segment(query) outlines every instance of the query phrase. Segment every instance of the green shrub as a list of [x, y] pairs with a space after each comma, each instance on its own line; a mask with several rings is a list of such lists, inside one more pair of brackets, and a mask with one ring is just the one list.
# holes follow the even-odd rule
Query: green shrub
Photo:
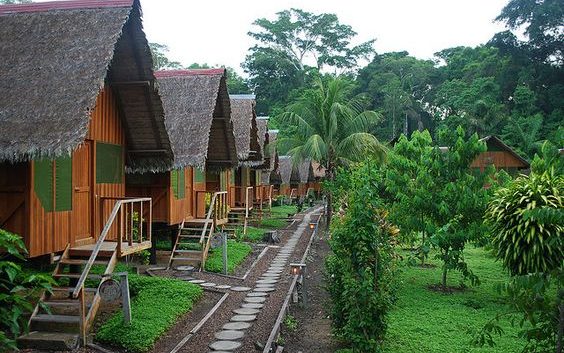
[[179, 317], [192, 309], [194, 302], [200, 298], [203, 292], [199, 286], [182, 281], [166, 278], [131, 275], [129, 279], [130, 291], [133, 298], [131, 303], [132, 321], [130, 325], [124, 324], [122, 311], [115, 314], [105, 323], [99, 329], [95, 336], [98, 341], [103, 342], [135, 352], [145, 352], [151, 349], [158, 338], [174, 325]]
[[[538, 272], [549, 272], [561, 266], [564, 258], [564, 242], [563, 238], [564, 226], [562, 219], [562, 209], [564, 205], [561, 193], [564, 188], [564, 177], [546, 172], [542, 174], [533, 173], [529, 176], [521, 176], [507, 187], [499, 190], [490, 204], [487, 211], [486, 219], [492, 228], [493, 242], [498, 258], [513, 275], [521, 275]], [[540, 218], [543, 209], [546, 215], [554, 213], [556, 217], [553, 222], [546, 222]], [[561, 213], [558, 220], [557, 213]], [[528, 212], [533, 216], [527, 216]]]
[[386, 221], [387, 213], [381, 209], [381, 203], [376, 190], [377, 171], [373, 163], [367, 162], [353, 170], [347, 203], [349, 207], [342, 219], [334, 218], [331, 246], [334, 255], [329, 257], [326, 262], [328, 287], [332, 302], [332, 319], [337, 336], [352, 346], [354, 352], [375, 352], [379, 350], [387, 328], [387, 314], [393, 302], [395, 289], [394, 250], [392, 244], [399, 230]]
[[[232, 240], [228, 240], [227, 252], [228, 264], [228, 273], [233, 273], [234, 269], [244, 261], [247, 256], [251, 253], [252, 249], [250, 245], [244, 243], [240, 243]], [[222, 247], [218, 247], [210, 250], [208, 258], [205, 264], [206, 271], [219, 273], [223, 272], [223, 260]]]
[[27, 331], [27, 321], [23, 314], [32, 312], [34, 308], [32, 301], [44, 290], [49, 291], [54, 283], [53, 279], [48, 276], [36, 273], [29, 273], [23, 270], [19, 263], [25, 261], [23, 254], [28, 253], [22, 240], [19, 236], [1, 229], [0, 230], [0, 248], [2, 251], [0, 254], [0, 351], [10, 351], [16, 349], [14, 338], [18, 336], [23, 332]]

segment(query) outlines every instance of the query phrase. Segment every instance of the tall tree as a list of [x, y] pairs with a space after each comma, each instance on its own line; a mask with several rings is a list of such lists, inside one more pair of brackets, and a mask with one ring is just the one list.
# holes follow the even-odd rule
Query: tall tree
[[174, 61], [170, 60], [167, 56], [169, 50], [168, 46], [163, 44], [157, 43], [149, 43], [150, 48], [153, 60], [153, 70], [175, 69], [179, 69], [183, 67], [178, 61]]
[[528, 40], [527, 45], [533, 54], [535, 58], [548, 61], [560, 66], [564, 63], [564, 3], [560, 0], [511, 0], [502, 10], [501, 14], [495, 20], [503, 22], [512, 30], [524, 28], [524, 32]]
[[[289, 148], [289, 153], [296, 162], [309, 158], [320, 162], [326, 169], [328, 179], [333, 181], [338, 166], [347, 165], [354, 161], [359, 161], [371, 155], [381, 162], [385, 157], [385, 149], [373, 134], [369, 133], [372, 127], [381, 117], [373, 111], [363, 110], [360, 100], [348, 98], [352, 88], [348, 81], [337, 78], [332, 78], [325, 82], [317, 80], [313, 89], [307, 90], [298, 101], [288, 107], [287, 111], [280, 116], [281, 120], [296, 127], [295, 134], [291, 137], [279, 139], [279, 143]], [[327, 217], [329, 226], [332, 215], [332, 196], [330, 191], [327, 191]]]
[[311, 84], [322, 69], [334, 71], [349, 71], [357, 67], [359, 60], [366, 58], [370, 58], [373, 53], [373, 40], [354, 46], [350, 44], [356, 34], [351, 27], [340, 23], [337, 16], [333, 14], [315, 14], [297, 9], [290, 9], [278, 13], [275, 21], [264, 18], [257, 19], [254, 23], [258, 30], [247, 33], [258, 43], [251, 48], [242, 65], [249, 77], [249, 85], [257, 95], [257, 109], [260, 114], [270, 114], [275, 107], [282, 108], [291, 102], [291, 92], [295, 89], [306, 87]]

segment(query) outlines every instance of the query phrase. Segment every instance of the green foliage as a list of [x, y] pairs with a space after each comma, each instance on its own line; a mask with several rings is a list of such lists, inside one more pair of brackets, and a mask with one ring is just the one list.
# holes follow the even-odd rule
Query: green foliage
[[382, 205], [377, 193], [378, 170], [374, 162], [368, 161], [355, 168], [352, 173], [346, 213], [341, 219], [335, 220], [332, 234], [331, 247], [334, 254], [326, 260], [328, 288], [332, 302], [332, 315], [334, 327], [337, 335], [351, 345], [354, 352], [378, 352], [387, 327], [387, 314], [393, 302], [395, 280], [393, 239], [398, 230], [386, 221], [386, 212], [381, 209]]
[[151, 51], [153, 62], [153, 70], [177, 69], [181, 69], [182, 67], [181, 63], [177, 61], [173, 61], [167, 58], [167, 54], [169, 50], [168, 46], [163, 44], [157, 43], [149, 43], [149, 47]]
[[[244, 243], [240, 243], [232, 240], [228, 240], [227, 255], [228, 260], [227, 263], [228, 273], [233, 273], [236, 267], [244, 261], [247, 256], [251, 253], [252, 249], [250, 245]], [[206, 271], [219, 273], [223, 272], [223, 262], [222, 247], [218, 247], [210, 250], [208, 258], [205, 264]]]
[[[442, 272], [440, 260], [435, 259], [436, 250], [431, 250], [428, 264], [437, 267], [415, 267], [404, 264], [402, 271], [398, 273], [398, 280], [401, 284], [397, 292], [397, 303], [389, 316], [389, 328], [384, 341], [383, 350], [388, 353], [422, 352], [429, 353], [465, 352], [480, 353], [518, 353], [527, 342], [518, 336], [519, 329], [512, 326], [510, 321], [518, 316], [504, 316], [499, 325], [506, 335], [498, 338], [496, 347], [475, 347], [472, 343], [473, 335], [480, 331], [483, 324], [498, 314], [507, 312], [510, 308], [504, 296], [495, 289], [508, 278], [507, 273], [489, 252], [481, 248], [468, 247], [465, 251], [465, 260], [481, 280], [482, 284], [469, 290], [458, 291], [448, 294], [441, 292], [427, 290], [429, 285], [436, 282], [436, 278], [440, 277]], [[451, 279], [448, 284], [452, 286], [457, 285], [457, 279]], [[405, 258], [409, 253], [405, 251], [401, 253]]]
[[146, 352], [152, 348], [156, 340], [172, 326], [180, 316], [192, 309], [193, 305], [201, 296], [203, 292], [199, 286], [182, 281], [157, 277], [149, 277], [134, 275], [129, 275], [129, 281], [131, 294], [133, 298], [131, 303], [132, 315], [132, 321], [129, 326], [124, 323], [121, 311], [115, 314], [99, 328], [96, 334], [96, 339], [103, 342], [135, 352]]
[[[497, 252], [497, 256], [508, 270], [514, 275], [523, 275], [536, 272], [547, 273], [562, 266], [562, 262], [564, 258], [564, 244], [561, 236], [564, 229], [562, 219], [562, 209], [564, 205], [561, 193], [564, 188], [564, 176], [546, 172], [542, 174], [533, 173], [529, 176], [521, 176], [507, 187], [498, 190], [493, 201], [489, 205], [486, 218], [492, 228], [493, 242]], [[551, 215], [557, 217], [556, 222], [544, 222], [552, 219]], [[544, 214], [544, 219], [538, 216]]]
[[283, 325], [289, 330], [287, 331], [293, 332], [297, 330], [298, 326], [298, 322], [295, 317], [289, 314], [284, 317]]
[[20, 263], [25, 261], [24, 255], [28, 253], [22, 240], [19, 236], [4, 230], [0, 228], [0, 249], [2, 249], [2, 253], [0, 253], [0, 351], [8, 351], [15, 350], [16, 348], [14, 339], [28, 329], [27, 323], [27, 319], [24, 315], [32, 312], [34, 308], [34, 301], [42, 291], [50, 291], [54, 283], [53, 279], [48, 276], [36, 273], [29, 273], [23, 270]]
[[260, 228], [251, 227], [247, 227], [247, 234], [243, 234], [243, 229], [242, 227], [238, 227], [235, 231], [235, 235], [238, 241], [256, 242], [260, 242], [262, 239], [265, 232], [265, 230]]

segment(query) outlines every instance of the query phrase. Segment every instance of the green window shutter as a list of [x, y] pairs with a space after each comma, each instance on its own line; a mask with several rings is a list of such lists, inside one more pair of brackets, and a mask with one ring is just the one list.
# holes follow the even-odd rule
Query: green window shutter
[[176, 170], [172, 170], [171, 172], [170, 170], [170, 181], [173, 192], [175, 198], [178, 199], [178, 175]]
[[226, 191], [227, 189], [227, 171], [222, 171], [220, 174], [220, 190], [222, 191]]
[[255, 185], [261, 185], [261, 171], [259, 170], [258, 169], [255, 173]]
[[194, 168], [194, 182], [202, 183], [206, 181], [205, 174], [205, 172], [197, 168]]
[[72, 210], [72, 158], [69, 156], [67, 157], [58, 158], [55, 163], [55, 211], [67, 211]]
[[35, 193], [39, 200], [45, 211], [49, 212], [53, 211], [53, 175], [52, 160], [35, 160], [34, 163], [34, 185]]
[[230, 174], [231, 178], [231, 184], [234, 185], [235, 185], [235, 178], [236, 170], [234, 169], [232, 169]]
[[118, 184], [122, 183], [124, 171], [123, 156], [123, 147], [119, 145], [96, 142], [96, 182], [99, 183]]
[[186, 188], [185, 181], [185, 171], [186, 170], [182, 169], [177, 171], [177, 196], [176, 194], [177, 199], [184, 199], [185, 197], [185, 192]]

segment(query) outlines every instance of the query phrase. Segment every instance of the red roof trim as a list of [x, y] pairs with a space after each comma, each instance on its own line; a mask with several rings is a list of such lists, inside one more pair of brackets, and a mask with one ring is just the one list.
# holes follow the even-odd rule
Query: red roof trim
[[217, 68], [215, 69], [199, 69], [177, 70], [164, 70], [154, 72], [156, 78], [177, 77], [186, 76], [209, 75], [225, 75], [225, 68]]
[[23, 13], [42, 12], [56, 10], [87, 9], [123, 7], [133, 7], [133, 0], [73, 0], [71, 1], [56, 1], [33, 3], [6, 5], [0, 5], [0, 15], [6, 15], [16, 13]]

